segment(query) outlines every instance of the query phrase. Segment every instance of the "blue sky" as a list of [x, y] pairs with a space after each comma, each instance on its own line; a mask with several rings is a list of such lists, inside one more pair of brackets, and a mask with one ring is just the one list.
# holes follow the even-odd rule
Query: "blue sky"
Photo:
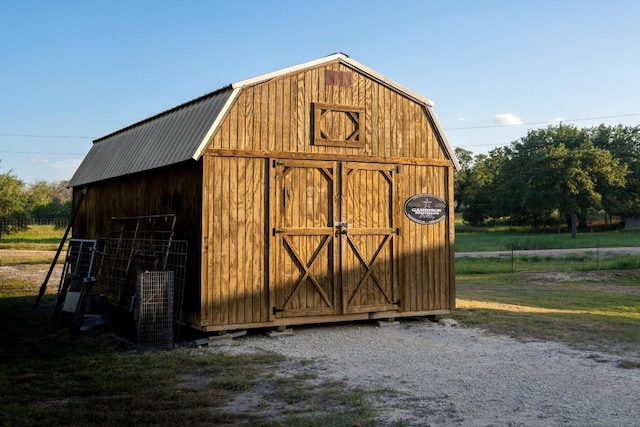
[[10, 172], [25, 182], [68, 180], [96, 138], [228, 84], [339, 52], [343, 53], [435, 102], [435, 109], [453, 147], [462, 147], [478, 154], [519, 139], [530, 130], [561, 121], [581, 127], [622, 124], [632, 126], [640, 125], [640, 1], [455, 0], [377, 1], [326, 0], [314, 2], [296, 0], [172, 1], [152, 0], [38, 1], [4, 1], [0, 7], [0, 173]]

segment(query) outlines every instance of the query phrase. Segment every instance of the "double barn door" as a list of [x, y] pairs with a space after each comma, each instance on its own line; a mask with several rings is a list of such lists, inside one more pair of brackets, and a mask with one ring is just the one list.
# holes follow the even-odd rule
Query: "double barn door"
[[394, 265], [394, 242], [398, 231], [394, 222], [394, 202], [396, 170], [394, 165], [347, 162], [280, 160], [272, 162], [270, 181], [272, 247], [270, 263], [270, 285], [269, 294], [272, 318], [398, 310]]

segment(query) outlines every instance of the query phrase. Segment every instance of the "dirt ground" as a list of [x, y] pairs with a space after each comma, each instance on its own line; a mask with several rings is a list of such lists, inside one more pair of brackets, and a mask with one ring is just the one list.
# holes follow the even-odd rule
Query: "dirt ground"
[[[523, 342], [506, 337], [487, 333], [481, 329], [437, 324], [426, 321], [404, 320], [393, 326], [380, 327], [373, 324], [351, 324], [296, 328], [293, 335], [274, 338], [260, 335], [250, 335], [225, 346], [212, 347], [208, 350], [236, 353], [271, 351], [284, 355], [299, 363], [291, 365], [279, 375], [293, 375], [302, 368], [301, 360], [314, 360], [314, 370], [322, 381], [343, 380], [346, 384], [370, 390], [372, 403], [381, 411], [380, 426], [637, 426], [640, 416], [640, 369], [625, 369], [626, 359], [611, 354], [577, 351], [563, 344], [537, 341]], [[258, 389], [228, 405], [227, 410], [242, 413], [253, 409], [246, 402], [268, 402], [270, 398]]]
[[[51, 265], [41, 264], [18, 264], [14, 265], [4, 266], [0, 265], [0, 284], [4, 283], [5, 280], [13, 280], [18, 279], [32, 284], [29, 286], [25, 287], [26, 290], [33, 289], [33, 284], [36, 283], [40, 286], [44, 280]], [[55, 292], [57, 289], [59, 284], [62, 266], [58, 265], [53, 271], [47, 285], [47, 293]]]

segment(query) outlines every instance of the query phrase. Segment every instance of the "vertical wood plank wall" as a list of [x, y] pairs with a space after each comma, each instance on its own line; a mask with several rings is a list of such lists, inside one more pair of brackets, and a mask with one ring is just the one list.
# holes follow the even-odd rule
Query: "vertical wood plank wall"
[[[81, 205], [73, 227], [73, 236], [83, 238], [97, 238], [106, 237], [111, 217], [127, 217], [153, 215], [175, 214], [177, 219], [174, 239], [188, 241], [187, 272], [185, 291], [185, 306], [183, 311], [188, 317], [185, 321], [192, 322], [198, 321], [200, 290], [195, 284], [199, 283], [201, 227], [198, 221], [202, 213], [202, 164], [193, 162], [166, 168], [159, 172], [147, 173], [91, 184]], [[74, 199], [76, 200], [83, 188], [74, 187]]]
[[265, 254], [266, 248], [265, 232], [268, 213], [265, 209], [266, 203], [266, 159], [234, 157], [209, 157], [204, 160], [203, 215], [202, 221], [203, 239], [202, 255], [208, 262], [203, 265], [201, 311], [203, 325], [216, 325], [263, 322], [268, 320]]
[[[410, 220], [400, 211], [399, 220], [402, 234], [398, 240], [398, 279], [403, 291], [403, 311], [436, 310], [450, 307], [450, 295], [453, 276], [449, 259], [450, 253], [449, 219], [430, 225], [421, 225]], [[402, 203], [410, 195], [422, 193], [441, 195], [448, 193], [448, 169], [443, 167], [427, 167], [411, 165], [405, 165], [402, 172], [398, 177], [398, 192]]]
[[[242, 89], [204, 153], [203, 174], [201, 317], [199, 324], [203, 329], [269, 321], [268, 281], [269, 221], [269, 161], [275, 158], [372, 162], [400, 165], [400, 172], [397, 176], [395, 219], [402, 231], [396, 238], [396, 275], [402, 301], [401, 312], [419, 312], [453, 309], [453, 209], [447, 219], [432, 225], [420, 225], [409, 220], [402, 212], [403, 201], [416, 193], [437, 194], [453, 206], [453, 165], [439, 142], [424, 106], [338, 61], [333, 63], [289, 74]], [[360, 148], [313, 145], [313, 102], [364, 108], [361, 131], [364, 140]], [[352, 86], [325, 84], [325, 69], [353, 73]]]
[[[312, 154], [319, 155], [376, 157], [416, 159], [447, 160], [446, 154], [437, 141], [423, 106], [362, 74], [357, 73], [339, 62], [322, 67], [313, 68], [243, 89], [206, 151], [212, 154], [217, 150], [240, 150], [258, 152]], [[364, 129], [365, 135], [363, 148], [331, 147], [312, 145], [312, 103], [322, 103], [361, 107], [365, 108]], [[324, 68], [353, 72], [353, 87], [325, 85]]]

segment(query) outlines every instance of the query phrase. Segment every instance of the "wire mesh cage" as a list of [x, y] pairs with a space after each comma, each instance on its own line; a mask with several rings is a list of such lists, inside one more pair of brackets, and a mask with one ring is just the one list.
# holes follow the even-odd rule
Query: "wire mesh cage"
[[[172, 313], [174, 322], [179, 322], [182, 315], [183, 294], [186, 277], [187, 249], [188, 245], [187, 241], [173, 239], [173, 231], [175, 224], [175, 215], [157, 215], [145, 217], [112, 218], [107, 237], [100, 239], [98, 244], [101, 257], [98, 264], [97, 275], [98, 291], [110, 308], [118, 331], [127, 334], [133, 331], [128, 328], [133, 316], [132, 301], [139, 297], [137, 287], [138, 278], [137, 271], [153, 272], [172, 271]], [[176, 341], [180, 327], [173, 328]]]
[[136, 324], [136, 342], [145, 349], [171, 349], [173, 345], [174, 303], [174, 271], [137, 271], [136, 294], [137, 308], [134, 313]]

